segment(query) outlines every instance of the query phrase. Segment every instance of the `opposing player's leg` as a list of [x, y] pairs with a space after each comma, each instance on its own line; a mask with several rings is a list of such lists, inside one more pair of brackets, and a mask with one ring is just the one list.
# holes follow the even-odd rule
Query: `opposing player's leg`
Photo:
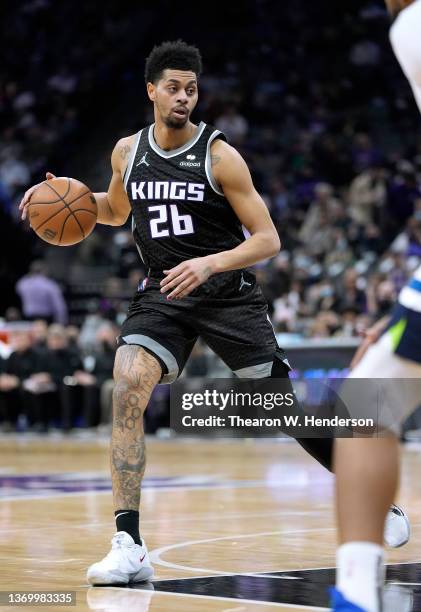
[[[373, 439], [360, 438], [335, 440], [335, 469], [337, 485], [337, 509], [340, 545], [337, 552], [337, 589], [333, 595], [334, 609], [340, 610], [344, 599], [368, 612], [378, 612], [381, 608], [380, 595], [384, 580], [382, 536], [388, 509], [396, 494], [398, 483], [398, 428], [395, 421], [402, 420], [419, 404], [419, 385], [417, 381], [421, 376], [421, 364], [394, 355], [391, 336], [386, 333], [368, 352], [352, 373], [352, 378], [384, 378], [390, 381], [396, 380], [396, 393], [390, 393], [391, 384], [387, 386], [382, 394], [382, 406], [384, 414], [399, 415], [389, 425], [391, 430], [384, 437]], [[409, 525], [404, 515], [396, 508], [396, 526], [405, 532], [405, 525], [409, 536]]]
[[89, 584], [123, 584], [151, 579], [153, 572], [149, 560], [146, 546], [139, 533], [139, 517], [140, 491], [146, 463], [146, 453], [143, 426], [143, 415], [155, 386], [162, 377], [162, 369], [159, 360], [140, 346], [128, 345], [119, 347], [116, 356], [114, 372], [115, 386], [113, 394], [113, 422], [110, 455], [114, 506], [117, 528], [117, 532], [113, 538], [111, 550], [103, 560], [94, 564], [88, 570], [87, 577]]
[[380, 608], [380, 595], [384, 580], [383, 534], [386, 516], [397, 492], [398, 478], [398, 441], [395, 436], [375, 439], [338, 439], [336, 443], [335, 456], [337, 515], [339, 530], [339, 547], [337, 553], [337, 572], [336, 583], [337, 589], [346, 600], [362, 607], [369, 612], [378, 612]]

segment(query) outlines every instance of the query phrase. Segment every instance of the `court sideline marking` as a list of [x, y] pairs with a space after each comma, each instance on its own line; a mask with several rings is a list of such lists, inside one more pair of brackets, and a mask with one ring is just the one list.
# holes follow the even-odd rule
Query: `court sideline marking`
[[249, 538], [276, 535], [287, 535], [303, 533], [336, 531], [336, 527], [330, 527], [328, 528], [314, 528], [294, 530], [281, 530], [266, 532], [262, 532], [242, 534], [233, 534], [225, 536], [196, 540], [189, 540], [151, 550], [149, 554], [151, 562], [157, 565], [173, 569], [193, 572], [208, 573], [213, 572], [217, 575], [228, 575], [224, 572], [208, 568], [199, 568], [186, 566], [162, 560], [161, 555], [171, 550], [181, 548], [192, 545], [209, 543], [212, 542], [227, 540], [244, 539]]

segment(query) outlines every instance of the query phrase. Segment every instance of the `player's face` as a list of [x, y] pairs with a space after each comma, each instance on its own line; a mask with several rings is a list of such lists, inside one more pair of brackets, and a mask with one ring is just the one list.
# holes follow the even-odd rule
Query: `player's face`
[[156, 84], [148, 83], [148, 93], [150, 98], [154, 103], [162, 121], [167, 127], [175, 129], [182, 129], [188, 122], [191, 114], [197, 104], [198, 96], [198, 91], [197, 78], [194, 72], [169, 69], [166, 69], [163, 73], [162, 77]]

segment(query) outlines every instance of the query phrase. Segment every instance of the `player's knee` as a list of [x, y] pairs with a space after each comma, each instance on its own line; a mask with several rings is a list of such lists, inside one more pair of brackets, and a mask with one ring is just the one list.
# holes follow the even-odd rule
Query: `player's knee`
[[151, 394], [154, 388], [159, 381], [162, 374], [160, 365], [154, 357], [138, 346], [125, 346], [118, 349], [115, 362], [114, 371], [114, 379], [115, 383], [113, 393], [113, 402], [114, 406], [120, 414], [130, 411], [134, 407], [143, 413], [146, 408]]
[[162, 375], [162, 370], [159, 361], [152, 355], [146, 351], [141, 346], [133, 345], [126, 345], [119, 348], [116, 354], [113, 375], [116, 386], [121, 380], [135, 387], [154, 387], [159, 381]]

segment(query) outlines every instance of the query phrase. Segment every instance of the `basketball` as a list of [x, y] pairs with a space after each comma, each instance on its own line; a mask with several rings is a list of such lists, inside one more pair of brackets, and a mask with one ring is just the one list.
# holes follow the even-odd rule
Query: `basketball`
[[76, 179], [65, 177], [58, 177], [42, 183], [32, 195], [28, 209], [28, 214], [31, 227], [40, 238], [51, 244], [59, 246], [69, 246], [80, 242], [88, 236], [94, 229], [97, 218], [97, 204], [95, 198], [89, 188], [84, 184]]

